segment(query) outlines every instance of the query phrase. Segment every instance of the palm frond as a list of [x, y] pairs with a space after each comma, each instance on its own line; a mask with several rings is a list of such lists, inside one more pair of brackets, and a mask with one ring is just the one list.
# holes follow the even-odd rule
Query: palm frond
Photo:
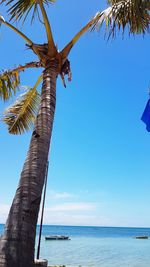
[[6, 71], [0, 74], [0, 98], [4, 100], [5, 101], [9, 99], [10, 97], [16, 93], [16, 89], [17, 89], [20, 83], [20, 78], [19, 71], [14, 71], [8, 70], [10, 71]]
[[8, 27], [16, 33], [25, 40], [28, 44], [28, 45], [32, 46], [33, 44], [32, 40], [30, 39], [21, 31], [5, 20], [3, 16], [0, 16], [0, 27], [2, 23], [3, 24]]
[[125, 31], [126, 26], [128, 26], [129, 32], [130, 33], [135, 33], [144, 34], [149, 31], [150, 19], [150, 13], [149, 15], [150, 7], [150, 1], [148, 0], [108, 0], [108, 3], [112, 4], [112, 5], [101, 13], [99, 13], [99, 19], [98, 17], [96, 24], [95, 22], [94, 28], [99, 27], [101, 26], [103, 22], [106, 22], [106, 28], [109, 29], [109, 34], [113, 36], [115, 35], [117, 29]]
[[20, 134], [30, 129], [34, 122], [35, 118], [36, 117], [40, 101], [40, 95], [36, 89], [36, 87], [34, 87], [30, 89], [17, 100], [16, 101], [12, 106], [5, 110], [3, 121], [8, 125], [8, 129], [9, 133], [14, 134]]
[[[29, 68], [38, 68], [42, 67], [42, 66], [41, 62], [37, 62], [31, 62], [27, 63], [24, 65], [19, 65], [19, 66], [15, 68], [10, 70], [4, 71], [1, 73], [0, 74], [0, 98], [4, 100], [4, 101], [8, 100], [11, 96], [15, 95], [16, 91], [19, 87], [20, 83], [20, 72], [25, 70]], [[36, 87], [38, 85], [37, 83]]]
[[[37, 12], [38, 14], [38, 1], [36, 0], [18, 0], [20, 1], [12, 0], [2, 0], [0, 3], [4, 3], [5, 2], [7, 6], [11, 5], [11, 7], [9, 7], [8, 12], [10, 16], [10, 20], [19, 20], [23, 18], [25, 20], [30, 11], [33, 9], [33, 13], [32, 18], [32, 20]], [[44, 3], [48, 5], [49, 3], [53, 3], [56, 1], [54, 0], [43, 0], [43, 4]]]

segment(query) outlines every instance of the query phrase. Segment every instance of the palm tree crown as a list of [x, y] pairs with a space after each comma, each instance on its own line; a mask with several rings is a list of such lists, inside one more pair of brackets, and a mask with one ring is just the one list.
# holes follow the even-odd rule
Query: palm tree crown
[[[25, 1], [21, 0], [17, 1], [13, 0], [2, 0], [1, 3], [6, 2], [6, 6], [7, 5], [13, 4], [11, 5], [13, 6], [9, 7], [8, 12], [10, 16], [10, 20], [19, 20], [23, 18], [25, 20], [30, 11], [33, 9], [33, 13], [32, 18], [33, 19], [35, 14], [38, 13], [38, 5], [40, 1], [35, 0], [29, 0]], [[40, 2], [43, 2], [43, 4], [47, 4], [47, 5], [56, 1], [54, 0], [45, 0]]]
[[149, 0], [108, 0], [109, 8], [108, 7], [105, 11], [104, 9], [104, 15], [102, 18], [100, 13], [99, 17], [96, 22], [94, 28], [97, 27], [101, 26], [104, 21], [106, 22], [106, 27], [109, 28], [109, 35], [110, 35], [114, 36], [116, 32], [117, 29], [121, 30], [122, 29], [124, 33], [125, 28], [128, 27], [129, 34], [130, 33], [135, 34], [140, 33], [138, 34], [149, 32], [150, 14], [149, 15], [150, 8], [150, 4]]
[[[149, 31], [149, 27], [150, 17], [149, 13], [150, 9], [150, 2], [147, 0], [108, 0], [107, 2], [109, 6], [102, 12], [97, 12], [95, 16], [86, 24], [59, 53], [54, 42], [50, 24], [44, 6], [54, 3], [56, 0], [28, 0], [24, 1], [20, 0], [19, 1], [11, 0], [2, 0], [1, 3], [5, 3], [8, 7], [8, 13], [10, 17], [10, 20], [25, 20], [30, 11], [33, 9], [32, 20], [37, 13], [39, 18], [42, 15], [45, 27], [47, 38], [47, 44], [35, 44], [25, 35], [9, 23], [5, 21], [3, 17], [0, 17], [0, 22], [5, 24], [23, 37], [27, 43], [28, 46], [38, 57], [40, 61], [28, 63], [23, 66], [20, 66], [12, 70], [7, 70], [0, 74], [0, 97], [5, 101], [15, 93], [20, 84], [20, 73], [27, 68], [34, 68], [45, 67], [46, 60], [54, 57], [58, 59], [59, 63], [59, 73], [62, 79], [64, 86], [66, 86], [64, 78], [64, 75], [68, 75], [68, 79], [71, 80], [71, 75], [70, 64], [67, 58], [70, 51], [74, 45], [78, 40], [89, 28], [93, 29], [100, 28], [105, 21], [107, 31], [109, 36], [114, 36], [117, 28], [124, 31], [127, 25], [129, 29], [129, 33], [142, 33], [144, 34]], [[35, 85], [31, 88], [15, 102], [13, 106], [9, 107], [4, 114], [4, 121], [8, 126], [9, 132], [15, 134], [21, 133], [29, 129], [31, 125], [33, 125], [37, 112], [39, 103], [40, 95], [37, 90], [37, 85], [42, 81], [42, 76], [39, 77]]]

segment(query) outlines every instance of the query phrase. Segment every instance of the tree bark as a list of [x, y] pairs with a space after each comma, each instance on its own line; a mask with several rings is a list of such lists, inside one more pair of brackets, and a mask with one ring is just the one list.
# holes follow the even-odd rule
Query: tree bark
[[0, 267], [34, 267], [34, 251], [36, 232], [36, 227], [42, 192], [43, 187], [48, 156], [53, 125], [56, 101], [56, 85], [58, 65], [56, 60], [52, 62], [48, 62], [43, 73], [42, 95], [40, 108], [36, 119], [35, 126], [32, 136], [28, 153], [22, 171], [20, 180], [7, 220], [4, 233], [0, 239]]

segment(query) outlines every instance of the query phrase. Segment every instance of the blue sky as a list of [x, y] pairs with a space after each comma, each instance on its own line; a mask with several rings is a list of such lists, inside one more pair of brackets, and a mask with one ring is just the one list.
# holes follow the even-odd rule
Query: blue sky
[[[149, 207], [150, 199], [149, 189], [150, 185], [149, 173], [150, 151], [150, 134], [145, 130], [145, 126], [140, 119], [148, 98], [148, 88], [150, 81], [149, 49], [150, 45], [149, 36], [130, 36], [126, 34], [123, 38], [121, 33], [117, 35], [116, 39], [107, 41], [103, 30], [100, 32], [88, 33], [82, 37], [73, 49], [70, 56], [73, 78], [72, 82], [67, 84], [67, 89], [63, 88], [61, 81], [58, 78], [57, 87], [57, 106], [51, 147], [46, 206], [44, 222], [48, 224], [83, 225], [118, 226], [141, 226], [150, 227]], [[19, 176], [28, 148], [31, 132], [20, 136], [9, 135], [5, 126], [1, 122], [0, 129], [1, 167], [0, 222], [4, 223], [19, 180]], [[48, 11], [56, 43], [61, 50], [73, 36], [97, 11], [106, 8], [106, 1], [93, 0], [91, 5], [91, 0], [81, 1], [57, 0], [56, 4], [50, 7]], [[9, 68], [37, 59], [25, 46], [23, 40], [8, 29], [3, 25], [0, 31], [0, 47], [1, 69]], [[45, 43], [45, 34], [41, 24], [35, 22], [32, 26], [27, 22], [21, 29], [36, 43]], [[32, 86], [36, 81], [39, 71], [35, 70], [23, 72], [21, 84]], [[7, 18], [5, 8], [1, 6], [0, 13]], [[2, 115], [5, 105], [1, 102], [0, 110]]]

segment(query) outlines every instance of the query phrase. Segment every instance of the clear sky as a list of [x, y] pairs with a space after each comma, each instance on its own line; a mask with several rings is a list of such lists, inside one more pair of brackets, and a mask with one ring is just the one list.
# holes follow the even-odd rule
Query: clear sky
[[[150, 134], [145, 130], [145, 126], [140, 119], [148, 98], [148, 87], [150, 83], [150, 63], [149, 54], [150, 40], [148, 34], [144, 37], [138, 36], [130, 37], [126, 34], [123, 38], [121, 33], [117, 35], [115, 40], [107, 40], [104, 36], [104, 31], [85, 34], [72, 50], [70, 56], [73, 78], [72, 82], [68, 84], [65, 90], [59, 78], [57, 84], [57, 106], [51, 147], [46, 206], [44, 220], [46, 224], [81, 225], [118, 226], [141, 226], [150, 227]], [[0, 196], [0, 222], [4, 223], [18, 183], [19, 177], [28, 148], [31, 132], [20, 136], [9, 135], [5, 126], [1, 122], [0, 129], [0, 167], [1, 171]], [[106, 1], [94, 0], [84, 0], [80, 1], [68, 0], [57, 0], [56, 4], [51, 6], [48, 11], [56, 43], [60, 51], [73, 36], [97, 11], [106, 8]], [[0, 68], [4, 69], [13, 67], [37, 59], [24, 45], [24, 41], [9, 29], [2, 25], [0, 32]], [[28, 22], [22, 28], [21, 24], [16, 24], [36, 43], [42, 43], [46, 41], [42, 24], [36, 22], [31, 26]], [[35, 70], [27, 70], [22, 76], [22, 85], [32, 86], [36, 81], [39, 71]], [[0, 13], [7, 18], [4, 7], [0, 6]], [[5, 107], [1, 101], [0, 106], [1, 115]]]

